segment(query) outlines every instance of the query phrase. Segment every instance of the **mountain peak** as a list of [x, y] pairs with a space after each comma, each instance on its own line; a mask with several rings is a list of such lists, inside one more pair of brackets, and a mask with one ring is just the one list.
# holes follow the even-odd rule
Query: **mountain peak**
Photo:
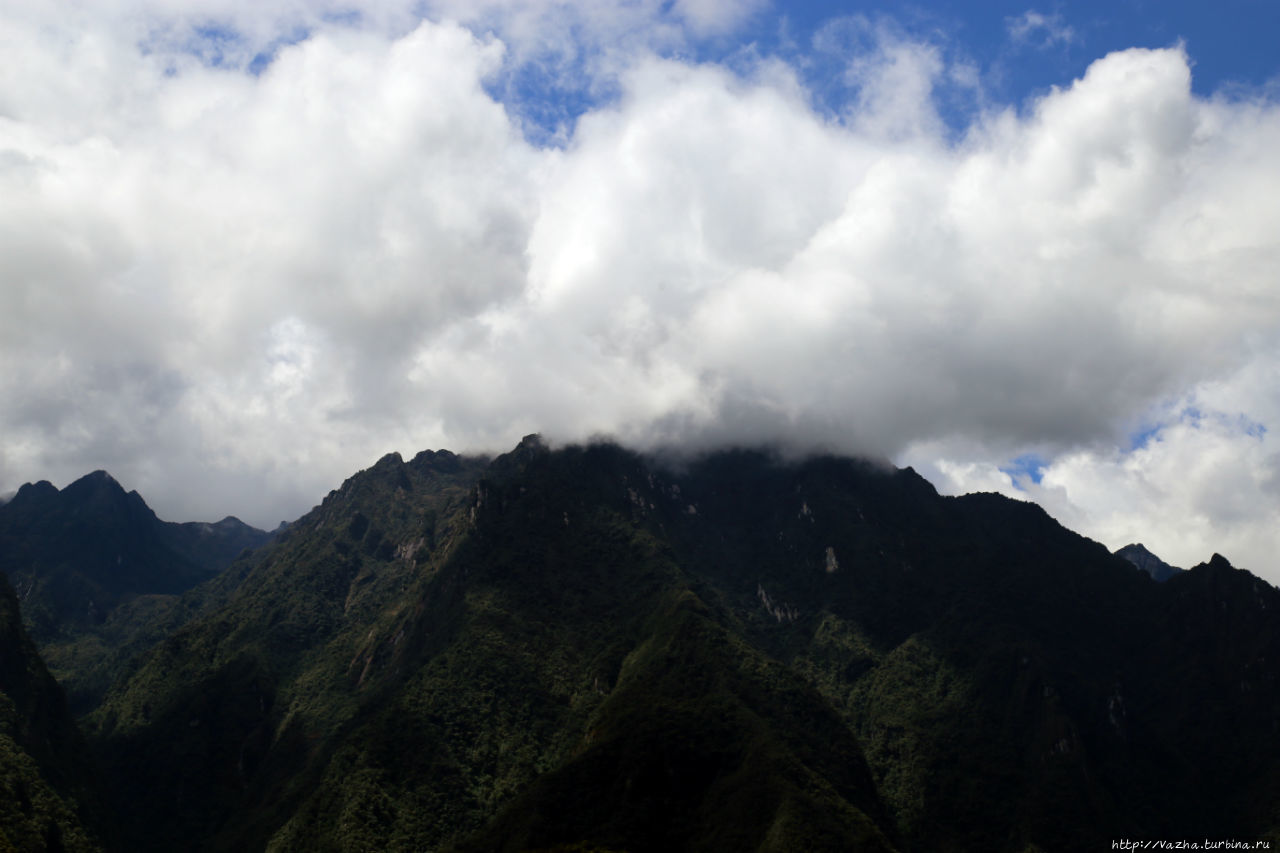
[[73, 488], [105, 488], [124, 492], [123, 486], [106, 470], [98, 469], [79, 478], [67, 486], [63, 491]]
[[1227, 558], [1215, 552], [1207, 564], [1211, 567], [1220, 570], [1234, 568]]
[[12, 507], [17, 507], [36, 503], [56, 497], [58, 490], [49, 480], [41, 480], [34, 483], [27, 483], [20, 487], [7, 504]]
[[1114, 554], [1126, 560], [1158, 582], [1162, 582], [1183, 571], [1181, 568], [1173, 566], [1165, 562], [1140, 543], [1133, 543], [1116, 550]]
[[493, 460], [490, 472], [498, 472], [511, 473], [521, 470], [535, 460], [550, 455], [550, 449], [539, 434], [533, 433], [525, 436], [515, 448]]
[[377, 461], [373, 467], [374, 469], [391, 468], [397, 468], [404, 464], [402, 456], [399, 452], [393, 451], [386, 454]]
[[[221, 550], [230, 571], [164, 611], [168, 635], [110, 687], [77, 657], [79, 697], [90, 716], [132, 848], [322, 849], [358, 830], [363, 846], [426, 849], [757, 849], [1001, 849], [1086, 849], [1137, 830], [1190, 838], [1228, 821], [1250, 835], [1272, 828], [1276, 774], [1280, 593], [1218, 556], [1162, 585], [1140, 575], [1167, 565], [1137, 542], [1119, 551], [1138, 571], [1054, 521], [1038, 506], [991, 493], [944, 498], [913, 471], [834, 455], [792, 460], [763, 448], [706, 453], [669, 466], [612, 443], [549, 447], [535, 434], [496, 460], [425, 450], [407, 462], [392, 454], [360, 473], [258, 555]], [[135, 536], [105, 550], [96, 576], [84, 553], [45, 562], [79, 569], [53, 590], [98, 587], [55, 614], [97, 643], [84, 612], [106, 612], [115, 583], [150, 555], [170, 569], [172, 552], [138, 553]], [[191, 564], [224, 522], [166, 527], [162, 539]], [[363, 802], [374, 779], [382, 807], [353, 825], [331, 803]], [[290, 779], [292, 806], [270, 792]], [[54, 542], [69, 526], [51, 512]], [[66, 508], [84, 521], [95, 504]], [[420, 820], [424, 801], [440, 819]]]
[[66, 486], [60, 493], [65, 498], [83, 497], [101, 494], [125, 496], [126, 492], [116, 479], [106, 471], [99, 469], [83, 476]]
[[127, 491], [104, 469], [80, 477], [60, 491], [46, 481], [25, 485], [0, 514], [0, 572], [8, 573], [15, 586], [21, 581], [30, 629], [38, 642], [96, 629], [116, 606], [142, 595], [177, 595], [225, 567], [242, 551], [264, 543], [269, 536], [232, 518], [214, 524], [161, 522], [137, 491]]

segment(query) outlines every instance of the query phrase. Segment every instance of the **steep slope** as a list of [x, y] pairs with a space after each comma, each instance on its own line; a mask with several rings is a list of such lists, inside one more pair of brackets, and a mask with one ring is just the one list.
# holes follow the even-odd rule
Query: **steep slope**
[[93, 718], [93, 739], [108, 765], [131, 836], [127, 849], [414, 850], [723, 850], [862, 849], [1058, 851], [1098, 848], [1117, 838], [1258, 837], [1280, 826], [1280, 773], [1268, 759], [1280, 752], [1280, 592], [1218, 559], [1158, 584], [1132, 564], [1060, 526], [1037, 507], [994, 495], [942, 498], [916, 473], [831, 457], [784, 465], [763, 452], [727, 452], [665, 468], [609, 444], [550, 451], [534, 438], [492, 463], [440, 453], [388, 457], [352, 478], [275, 542], [203, 587], [208, 608], [157, 647]]
[[0, 576], [0, 851], [87, 851], [101, 849], [86, 825], [100, 832], [106, 819], [96, 792], [98, 781], [86, 763], [85, 745], [67, 709], [63, 695], [39, 659], [38, 653], [23, 629], [16, 597], [6, 580]]
[[[695, 507], [712, 536], [699, 533], [696, 523], [673, 533], [682, 563], [711, 578], [743, 614], [757, 613], [755, 641], [812, 678], [857, 734], [904, 840], [912, 849], [1017, 850], [1032, 844], [1047, 850], [1090, 849], [1120, 837], [1236, 837], [1270, 830], [1276, 819], [1244, 802], [1266, 802], [1280, 774], [1261, 765], [1279, 750], [1276, 671], [1278, 591], [1244, 572], [1198, 568], [1163, 585], [1053, 521], [1038, 507], [987, 494], [943, 499], [910, 470], [878, 475], [858, 463], [827, 459], [787, 467], [728, 453], [694, 466], [680, 482], [681, 499]], [[1231, 679], [1247, 672], [1243, 688]]]
[[[1271, 840], [1274, 849], [1280, 841], [1280, 779], [1275, 760], [1280, 748], [1280, 590], [1215, 554], [1211, 559], [1160, 584], [1157, 634], [1163, 642], [1149, 644], [1140, 655], [1121, 721], [1131, 743], [1149, 762], [1143, 781], [1159, 780], [1152, 788], [1164, 809], [1177, 813], [1186, 824], [1204, 827], [1208, 837], [1228, 837], [1235, 828], [1250, 828]], [[1161, 666], [1161, 659], [1177, 662]]]
[[241, 551], [262, 545], [270, 536], [231, 517], [215, 524], [162, 522], [136, 492], [127, 492], [107, 473], [99, 470], [74, 482], [60, 491], [46, 481], [24, 485], [12, 500], [0, 507], [0, 569], [19, 593], [24, 620], [50, 666], [66, 688], [74, 709], [81, 713], [96, 705], [126, 660], [160, 638], [151, 622], [162, 619], [174, 605], [176, 596], [224, 569]]
[[353, 731], [305, 807], [276, 835], [270, 849], [434, 849], [453, 840], [465, 850], [515, 850], [576, 845], [631, 850], [723, 849], [807, 850], [888, 849], [885, 814], [856, 741], [811, 687], [741, 639], [732, 615], [702, 595], [652, 528], [637, 522], [635, 501], [625, 484], [648, 476], [640, 460], [608, 446], [551, 454], [528, 438], [516, 452], [496, 461], [476, 488], [468, 540], [444, 568], [438, 592], [424, 600], [430, 615], [451, 589], [453, 618], [446, 634], [427, 616], [428, 636], [405, 638], [423, 650], [420, 670], [373, 721]]
[[[640, 850], [718, 844], [787, 849], [810, 841], [820, 849], [844, 849], [849, 838], [867, 838], [867, 849], [889, 849], [882, 828], [889, 823], [856, 742], [822, 698], [799, 677], [741, 640], [728, 612], [704, 601], [655, 535], [635, 523], [618, 465], [643, 478], [643, 463], [610, 447], [552, 455], [532, 439], [491, 466], [438, 453], [404, 463], [392, 456], [350, 480], [249, 568], [227, 608], [193, 623], [158, 648], [132, 682], [98, 716], [97, 738], [115, 774], [128, 825], [147, 829], [129, 842], [134, 849], [165, 849], [177, 839], [210, 838], [214, 849], [435, 849], [483, 831], [473, 847], [592, 841]], [[528, 820], [532, 810], [509, 806], [518, 794], [549, 807], [580, 803], [578, 824]]]
[[[356, 475], [271, 543], [196, 591], [220, 605], [157, 645], [125, 688], [112, 694], [88, 722], [117, 781], [118, 807], [136, 833], [129, 849], [197, 849], [220, 834], [253, 838], [250, 848], [262, 846], [262, 833], [292, 813], [358, 715], [377, 705], [413, 660], [404, 636], [422, 613], [421, 599], [436, 585], [439, 569], [456, 547], [466, 519], [472, 487], [485, 463], [428, 451], [406, 464], [395, 454]], [[391, 668], [391, 678], [368, 678], [375, 661]]]

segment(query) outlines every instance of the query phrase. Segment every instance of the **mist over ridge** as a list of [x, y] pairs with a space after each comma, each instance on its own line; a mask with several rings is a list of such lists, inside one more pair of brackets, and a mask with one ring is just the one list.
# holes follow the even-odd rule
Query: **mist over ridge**
[[[15, 66], [34, 70], [0, 82], [4, 256], [10, 276], [0, 296], [0, 490], [104, 467], [146, 495], [165, 519], [241, 517], [264, 529], [301, 514], [344, 477], [391, 449], [499, 453], [530, 431], [564, 442], [605, 434], [634, 449], [768, 444], [888, 459], [915, 468], [946, 493], [990, 489], [1035, 500], [1065, 523], [1115, 547], [1139, 539], [1181, 565], [1218, 550], [1276, 579], [1277, 495], [1276, 303], [1280, 113], [1267, 93], [1197, 90], [1195, 43], [1100, 51], [1083, 73], [1013, 101], [994, 98], [998, 68], [977, 65], [952, 43], [879, 18], [832, 19], [796, 48], [705, 52], [770, 13], [765, 4], [642, 4], [614, 13], [574, 5], [431, 4], [422, 17], [393, 2], [345, 19], [323, 5], [307, 10], [208, 3], [187, 14], [148, 2], [71, 18], [35, 10], [5, 12]], [[1007, 48], [1073, 43], [1068, 21], [1028, 17], [1007, 22]], [[835, 96], [808, 75], [827, 66]]]

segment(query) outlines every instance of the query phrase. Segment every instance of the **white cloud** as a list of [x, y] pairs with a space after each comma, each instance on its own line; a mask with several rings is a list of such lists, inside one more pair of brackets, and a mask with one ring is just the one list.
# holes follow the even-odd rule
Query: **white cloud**
[[[175, 519], [237, 512], [262, 525], [300, 512], [345, 476], [391, 449], [503, 449], [532, 429], [566, 440], [605, 431], [639, 445], [771, 441], [909, 460], [946, 487], [1016, 489], [999, 467], [1031, 450], [1047, 461], [1034, 495], [1065, 521], [1116, 546], [1138, 537], [1167, 559], [1191, 563], [1217, 549], [1245, 564], [1275, 551], [1276, 466], [1270, 437], [1239, 426], [1280, 420], [1273, 381], [1280, 310], [1271, 280], [1280, 244], [1280, 112], [1272, 105], [1193, 97], [1188, 59], [1179, 49], [1116, 52], [1026, 110], [985, 113], [957, 143], [938, 118], [936, 87], [972, 77], [937, 49], [871, 26], [840, 42], [856, 106], [839, 119], [820, 113], [792, 67], [768, 58], [736, 71], [657, 55], [684, 40], [740, 26], [739, 6], [637, 4], [618, 11], [559, 3], [432, 6], [467, 25], [412, 21], [399, 5], [378, 6], [354, 25], [308, 6], [208, 4], [195, 17], [156, 2], [60, 22], [8, 12], [0, 86], [0, 435], [0, 488], [107, 467]], [[523, 62], [617, 88], [618, 97], [588, 111], [550, 148], [527, 141], [512, 80]], [[175, 48], [205, 18], [243, 36], [221, 68]], [[1156, 440], [1130, 453], [1126, 435], [1145, 418], [1164, 424]], [[1169, 420], [1191, 400], [1212, 416], [1193, 424]], [[257, 76], [244, 70], [267, 47], [276, 57]], [[563, 41], [564, 20], [590, 36]]]
[[1049, 15], [1033, 10], [1028, 10], [1021, 15], [1005, 18], [1006, 30], [1014, 43], [1033, 46], [1039, 49], [1048, 49], [1057, 44], [1067, 45], [1077, 40], [1077, 35], [1073, 27], [1065, 23], [1061, 14], [1056, 13]]
[[1066, 452], [1042, 468], [1039, 484], [1025, 477], [1016, 482], [993, 461], [960, 463], [945, 458], [953, 448], [928, 448], [942, 457], [925, 455], [919, 462], [944, 492], [993, 491], [1038, 502], [1064, 524], [1113, 548], [1140, 541], [1168, 562], [1185, 567], [1207, 561], [1213, 552], [1225, 553], [1236, 565], [1248, 568], [1276, 583], [1280, 578], [1275, 562], [1280, 515], [1280, 455], [1270, 431], [1237, 410], [1212, 408], [1206, 403], [1248, 388], [1261, 394], [1255, 399], [1273, 423], [1276, 412], [1273, 385], [1260, 387], [1250, 368], [1227, 382], [1202, 386], [1185, 405], [1166, 411], [1161, 423], [1149, 428], [1154, 433], [1138, 448], [1099, 445]]

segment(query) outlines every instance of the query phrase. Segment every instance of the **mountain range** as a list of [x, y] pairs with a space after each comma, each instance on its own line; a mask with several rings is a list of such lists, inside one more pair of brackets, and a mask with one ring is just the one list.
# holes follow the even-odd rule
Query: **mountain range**
[[658, 461], [607, 443], [551, 449], [533, 435], [496, 459], [426, 451], [406, 461], [394, 453], [350, 478], [310, 512], [272, 536], [229, 519], [216, 525], [167, 525], [101, 472], [63, 489], [26, 485], [0, 511], [0, 554], [23, 605], [0, 585], [3, 662], [21, 661], [20, 677], [0, 668], [11, 710], [0, 733], [3, 784], [22, 785], [31, 807], [0, 811], [0, 848], [152, 850], [449, 850], [462, 851], [855, 850], [1058, 851], [1106, 848], [1116, 839], [1280, 839], [1280, 590], [1221, 558], [1159, 578], [1133, 549], [1117, 554], [1060, 526], [1037, 506], [986, 493], [946, 498], [912, 470], [833, 456], [788, 462], [760, 449]]
[[136, 491], [127, 492], [106, 471], [96, 471], [59, 490], [46, 480], [24, 486], [0, 508], [0, 568], [17, 592], [28, 631], [67, 690], [74, 709], [81, 713], [99, 702], [108, 686], [114, 665], [160, 637], [137, 630], [174, 606], [180, 594], [215, 576], [241, 552], [263, 545], [271, 536], [230, 516], [215, 524], [161, 522]]

